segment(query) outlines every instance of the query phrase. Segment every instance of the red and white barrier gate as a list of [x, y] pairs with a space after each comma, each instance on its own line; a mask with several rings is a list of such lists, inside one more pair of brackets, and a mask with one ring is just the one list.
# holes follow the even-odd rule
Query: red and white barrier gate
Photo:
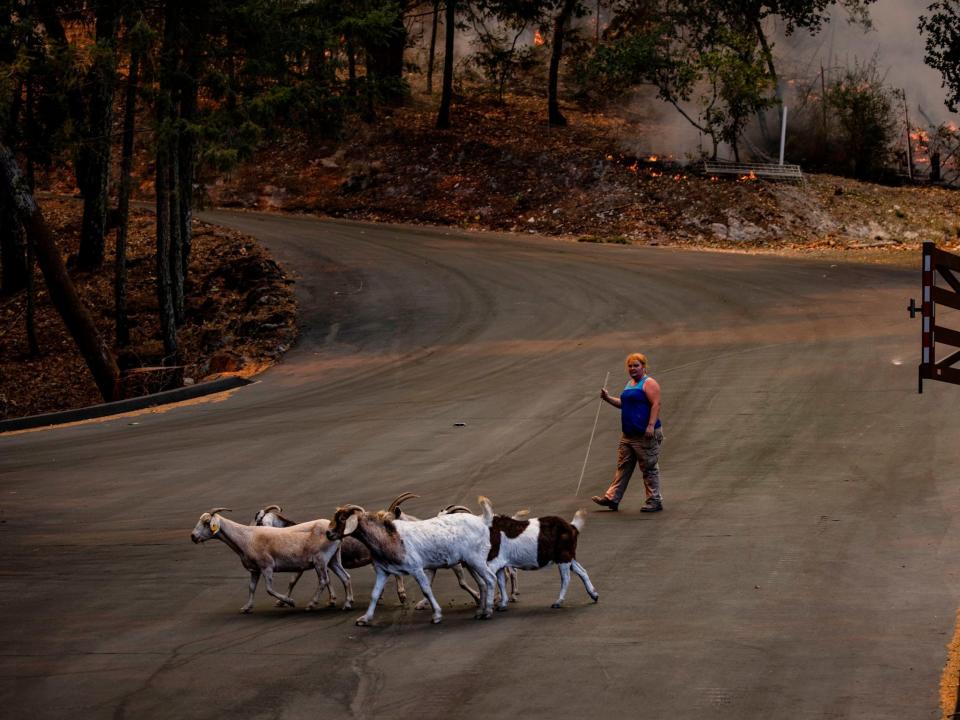
[[[919, 392], [922, 393], [924, 379], [960, 384], [960, 369], [952, 366], [960, 360], [960, 349], [937, 361], [935, 348], [937, 343], [960, 348], [960, 331], [936, 324], [936, 310], [938, 305], [960, 310], [960, 280], [953, 272], [960, 272], [960, 257], [937, 248], [934, 242], [924, 242], [922, 250], [922, 302], [919, 309], [922, 317], [922, 332], [921, 361], [919, 367]], [[912, 318], [918, 310], [912, 297], [908, 308]], [[938, 287], [936, 283], [938, 273], [950, 288]]]

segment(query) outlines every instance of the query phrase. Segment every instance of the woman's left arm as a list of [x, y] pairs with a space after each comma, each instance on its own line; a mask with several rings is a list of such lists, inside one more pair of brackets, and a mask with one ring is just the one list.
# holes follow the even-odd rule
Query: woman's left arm
[[656, 380], [649, 378], [644, 384], [643, 389], [651, 406], [649, 419], [645, 434], [648, 437], [652, 437], [660, 412], [661, 398], [660, 387]]

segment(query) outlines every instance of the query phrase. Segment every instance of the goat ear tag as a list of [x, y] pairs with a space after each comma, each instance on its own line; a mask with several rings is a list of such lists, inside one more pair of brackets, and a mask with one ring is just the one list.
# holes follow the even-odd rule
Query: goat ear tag
[[349, 517], [346, 521], [343, 533], [345, 535], [349, 535], [355, 531], [358, 525], [359, 520], [356, 514]]
[[218, 534], [220, 527], [219, 521], [215, 518], [213, 518], [210, 523], [210, 527], [213, 534]]

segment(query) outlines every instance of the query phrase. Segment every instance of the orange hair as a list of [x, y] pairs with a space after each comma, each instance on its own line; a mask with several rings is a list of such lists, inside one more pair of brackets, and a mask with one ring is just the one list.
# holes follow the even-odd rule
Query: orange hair
[[626, 357], [625, 365], [629, 365], [631, 362], [638, 361], [642, 364], [645, 369], [647, 366], [647, 358], [644, 354], [640, 353], [632, 353]]

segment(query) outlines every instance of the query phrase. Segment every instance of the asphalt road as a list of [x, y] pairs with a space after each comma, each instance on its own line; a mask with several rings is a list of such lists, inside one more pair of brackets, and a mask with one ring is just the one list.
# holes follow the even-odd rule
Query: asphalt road
[[[555, 717], [692, 718], [939, 718], [938, 687], [960, 595], [959, 387], [932, 383], [916, 394], [919, 325], [903, 309], [920, 282], [917, 271], [782, 258], [578, 244], [548, 239], [210, 212], [207, 218], [255, 235], [297, 276], [304, 336], [284, 362], [226, 400], [92, 424], [0, 437], [0, 707], [13, 718]], [[564, 610], [549, 609], [559, 586], [555, 569], [521, 575], [521, 602], [481, 623], [448, 572], [436, 581], [445, 621], [432, 627], [428, 613], [401, 608], [389, 589], [370, 629], [353, 627], [360, 611], [276, 609], [261, 587], [254, 615], [239, 615], [247, 579], [236, 557], [222, 544], [191, 545], [188, 535], [203, 510], [228, 505], [246, 523], [261, 504], [280, 503], [292, 518], [328, 517], [339, 503], [383, 507], [402, 490], [420, 494], [407, 509], [422, 516], [484, 493], [500, 511], [571, 516], [578, 507], [591, 507], [578, 554], [601, 594], [595, 606], [574, 578]], [[636, 349], [648, 353], [664, 396], [663, 514], [642, 515], [639, 477], [617, 514], [594, 509], [587, 498], [604, 489], [612, 474], [618, 430], [617, 411], [604, 405], [579, 499], [574, 494], [606, 372], [614, 389], [624, 383], [623, 356]], [[373, 572], [353, 570], [359, 608], [368, 596]], [[311, 580], [294, 593], [302, 605], [312, 593]]]

